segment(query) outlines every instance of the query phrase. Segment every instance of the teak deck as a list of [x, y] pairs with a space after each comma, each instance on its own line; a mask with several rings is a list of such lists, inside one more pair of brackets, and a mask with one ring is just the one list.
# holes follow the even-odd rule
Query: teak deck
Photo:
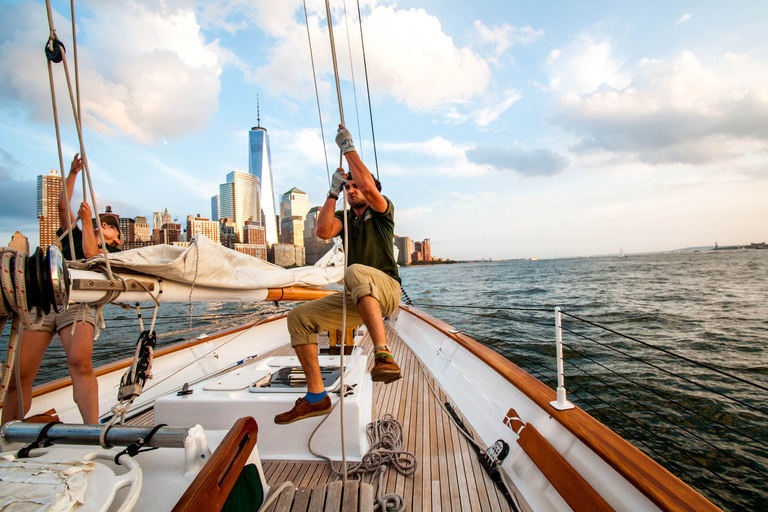
[[[414, 354], [392, 329], [387, 327], [388, 344], [403, 374], [403, 378], [388, 385], [373, 383], [373, 417], [380, 418], [388, 412], [403, 425], [404, 450], [414, 453], [418, 462], [415, 475], [404, 477], [392, 467], [383, 475], [381, 495], [395, 492], [405, 499], [407, 511], [486, 511], [499, 512], [511, 510], [505, 498], [482, 467], [476, 453], [441, 406], [448, 399], [431, 374], [427, 374]], [[294, 496], [294, 504], [317, 486], [330, 484], [338, 480], [326, 461], [303, 461], [263, 460], [262, 464], [269, 487], [275, 489], [286, 481], [291, 481], [297, 489]], [[262, 355], [258, 358], [295, 354], [290, 346], [286, 345]], [[370, 338], [366, 334], [361, 343], [364, 353], [370, 356], [368, 371], [373, 366], [372, 345]], [[374, 497], [379, 494], [379, 476], [365, 476], [364, 481], [372, 484]], [[153, 418], [150, 412], [132, 420], [132, 424], [153, 424]], [[283, 510], [293, 510], [285, 504], [286, 498], [282, 497], [266, 511]], [[321, 348], [329, 342], [326, 337], [319, 340]], [[429, 384], [435, 389], [439, 396], [438, 402]], [[335, 468], [340, 471], [341, 462], [335, 462]]]
[[[476, 453], [440, 405], [448, 400], [435, 380], [426, 374], [416, 357], [395, 332], [387, 327], [388, 343], [403, 374], [403, 378], [391, 384], [373, 383], [373, 416], [378, 419], [387, 413], [392, 414], [403, 426], [404, 450], [415, 453], [418, 465], [414, 476], [404, 477], [391, 467], [384, 475], [382, 494], [395, 492], [405, 499], [407, 511], [507, 511], [511, 508], [482, 467]], [[295, 487], [304, 488], [332, 482], [337, 479], [325, 461], [274, 461], [264, 460], [263, 465], [268, 484], [275, 488], [285, 481], [292, 481]], [[378, 495], [379, 477], [366, 476], [363, 481], [372, 483], [374, 495]], [[293, 355], [292, 348], [285, 347], [264, 355]], [[367, 335], [361, 343], [366, 354], [372, 355], [372, 344]], [[430, 388], [427, 378], [440, 396], [439, 404]], [[373, 358], [369, 357], [369, 371], [373, 364]], [[339, 470], [342, 463], [338, 462], [334, 465]]]

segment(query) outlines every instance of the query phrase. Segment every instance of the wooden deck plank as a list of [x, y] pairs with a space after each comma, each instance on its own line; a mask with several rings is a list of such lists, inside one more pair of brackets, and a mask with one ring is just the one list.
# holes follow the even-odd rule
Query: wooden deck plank
[[[436, 511], [448, 510], [506, 512], [510, 509], [505, 499], [482, 467], [474, 450], [439, 405], [448, 400], [443, 391], [414, 354], [391, 329], [387, 327], [388, 343], [403, 373], [403, 378], [388, 385], [373, 383], [373, 419], [380, 418], [387, 413], [394, 415], [403, 425], [404, 449], [417, 455], [417, 474], [405, 478], [390, 467], [383, 478], [382, 493], [397, 492], [406, 499], [406, 511]], [[270, 485], [277, 486], [287, 479], [293, 481], [298, 488], [332, 484], [337, 479], [326, 462], [314, 461], [264, 461], [265, 474]], [[373, 351], [370, 336], [366, 333], [360, 344], [364, 354], [369, 354], [368, 371], [373, 367]], [[373, 497], [378, 493], [378, 475], [365, 475], [363, 482], [371, 482]], [[313, 493], [308, 500], [306, 510], [312, 510]], [[437, 391], [437, 398], [430, 388], [428, 380]], [[276, 355], [277, 350], [263, 356]], [[293, 352], [288, 346], [286, 356]]]
[[307, 512], [309, 505], [311, 494], [311, 489], [304, 487], [299, 487], [294, 496], [293, 507], [292, 505], [291, 512]]
[[325, 506], [324, 511], [327, 512], [339, 512], [341, 503], [343, 485], [341, 481], [336, 481], [327, 485], [326, 492]]
[[308, 512], [323, 512], [324, 507], [325, 503], [326, 485], [322, 484], [314, 487], [311, 492], [311, 497], [308, 509]]

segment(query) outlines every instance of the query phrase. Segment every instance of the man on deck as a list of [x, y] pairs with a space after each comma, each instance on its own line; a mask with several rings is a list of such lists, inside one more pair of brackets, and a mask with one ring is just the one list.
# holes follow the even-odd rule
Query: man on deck
[[[348, 267], [344, 279], [347, 298], [347, 326], [365, 324], [373, 341], [375, 366], [371, 371], [372, 381], [388, 383], [401, 379], [401, 373], [387, 344], [383, 318], [394, 313], [399, 304], [401, 291], [393, 247], [394, 227], [394, 206], [388, 198], [380, 193], [381, 185], [371, 175], [355, 150], [350, 133], [340, 124], [336, 140], [349, 166], [351, 179], [347, 179], [341, 168], [333, 174], [332, 185], [318, 218], [317, 235], [324, 239], [332, 238], [342, 233], [345, 211], [335, 211], [339, 192], [344, 187], [350, 208], [346, 213], [348, 228], [348, 245], [345, 249], [348, 261]], [[287, 323], [292, 345], [304, 370], [308, 391], [305, 397], [299, 398], [292, 410], [275, 416], [275, 424], [287, 424], [306, 418], [330, 413], [333, 407], [323, 385], [318, 358], [317, 333], [341, 328], [342, 324], [342, 294], [334, 294], [296, 307], [288, 315]]]

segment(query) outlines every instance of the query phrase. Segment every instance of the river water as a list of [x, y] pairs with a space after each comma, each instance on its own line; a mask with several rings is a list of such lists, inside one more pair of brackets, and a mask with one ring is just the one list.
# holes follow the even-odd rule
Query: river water
[[[768, 350], [766, 346], [768, 328], [768, 250], [692, 252], [533, 261], [525, 260], [401, 268], [404, 290], [413, 304], [490, 346], [550, 386], [556, 387], [554, 307], [562, 308], [565, 352], [565, 375], [568, 398], [671, 471], [724, 510], [768, 510]], [[199, 333], [186, 331], [192, 324], [210, 332], [254, 316], [275, 313], [291, 305], [195, 303], [190, 323], [189, 305], [163, 305], [156, 320], [159, 347]], [[139, 331], [135, 312], [108, 305], [105, 309], [107, 328], [94, 345], [94, 366], [131, 356]], [[67, 375], [65, 360], [59, 341], [53, 341], [36, 383]], [[150, 307], [142, 311], [146, 325], [153, 314]]]

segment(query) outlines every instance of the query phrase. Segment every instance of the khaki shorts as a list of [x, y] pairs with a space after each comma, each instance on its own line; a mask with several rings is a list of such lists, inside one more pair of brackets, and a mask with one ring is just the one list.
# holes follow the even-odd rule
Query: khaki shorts
[[[358, 300], [365, 296], [371, 296], [378, 300], [383, 317], [390, 316], [399, 307], [401, 292], [400, 284], [390, 276], [372, 267], [356, 264], [348, 267], [344, 280], [347, 296], [346, 327], [361, 326], [363, 322], [357, 308]], [[338, 293], [299, 305], [288, 313], [287, 322], [292, 346], [317, 344], [317, 333], [341, 328], [343, 299], [342, 294]]]
[[45, 316], [42, 325], [36, 328], [25, 328], [26, 330], [39, 331], [43, 331], [52, 333], [56, 333], [78, 321], [80, 323], [88, 323], [94, 326], [96, 325], [95, 311], [91, 306], [77, 304], [73, 304], [67, 309], [61, 313], [52, 312]]

